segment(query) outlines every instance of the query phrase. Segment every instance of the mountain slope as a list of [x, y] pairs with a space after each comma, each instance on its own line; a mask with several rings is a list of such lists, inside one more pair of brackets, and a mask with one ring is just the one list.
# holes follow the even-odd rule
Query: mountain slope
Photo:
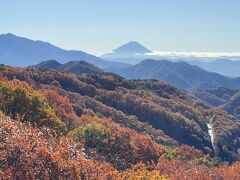
[[240, 77], [240, 70], [239, 72], [240, 66], [240, 61], [234, 61], [226, 59], [220, 59], [212, 62], [194, 61], [189, 61], [190, 64], [199, 66], [200, 67], [208, 71], [215, 72], [226, 76], [233, 77]]
[[116, 73], [124, 77], [131, 79], [154, 79], [163, 80], [179, 88], [186, 90], [201, 89], [221, 87], [231, 87], [229, 88], [235, 87], [239, 89], [240, 85], [230, 78], [220, 75], [220, 74], [208, 72], [196, 66], [190, 65], [184, 62], [173, 62], [165, 60], [159, 60], [161, 61], [153, 60], [145, 60], [140, 63], [127, 68], [112, 70]]
[[104, 71], [99, 68], [84, 61], [70, 61], [64, 64], [60, 64], [60, 63], [54, 60], [47, 60], [49, 61], [44, 61], [36, 65], [32, 66], [29, 67], [31, 68], [40, 69], [44, 70], [51, 69], [63, 72], [70, 72], [79, 74], [83, 73], [96, 74], [104, 73], [102, 72]]
[[63, 63], [74, 60], [84, 60], [99, 67], [103, 68], [107, 68], [119, 66], [122, 67], [127, 67], [124, 64], [111, 62], [107, 62], [95, 56], [86, 53], [82, 51], [68, 51], [57, 47], [46, 42], [40, 41], [35, 41], [25, 38], [16, 36], [12, 34], [4, 34], [0, 36], [0, 62], [3, 64], [7, 64], [9, 65], [22, 67], [37, 64], [44, 60], [52, 59], [56, 59], [61, 63]]
[[55, 70], [59, 68], [62, 64], [55, 60], [46, 60], [48, 61], [43, 61], [40, 63], [29, 67], [32, 67], [30, 68], [43, 69], [55, 69]]
[[[0, 177], [11, 179], [50, 179], [48, 178], [57, 179], [128, 179], [164, 179], [168, 178], [175, 179], [183, 179], [187, 177], [192, 179], [196, 178], [205, 179], [239, 179], [239, 173], [240, 163], [235, 163], [229, 166], [211, 167], [212, 160], [193, 147], [184, 146], [165, 152], [163, 157], [155, 164], [151, 162], [147, 166], [142, 163], [135, 165], [132, 169], [117, 171], [113, 166], [114, 164], [107, 163], [104, 159], [100, 159], [99, 152], [89, 151], [96, 156], [88, 156], [91, 154], [86, 154], [86, 150], [83, 146], [82, 142], [75, 142], [69, 137], [53, 137], [46, 128], [44, 129], [33, 128], [27, 124], [11, 119], [0, 114], [1, 155]], [[106, 126], [115, 133], [121, 132], [121, 135], [117, 134], [117, 140], [127, 138], [126, 133], [131, 132], [131, 142], [126, 142], [122, 141], [120, 148], [130, 145], [138, 145], [137, 149], [141, 155], [151, 157], [149, 151], [153, 152], [154, 146], [149, 146], [146, 141], [147, 138], [142, 135], [137, 134], [114, 124], [112, 130], [111, 126]], [[121, 149], [125, 158], [130, 158], [127, 160], [131, 160], [135, 157], [126, 157], [131, 154], [125, 152], [130, 149]], [[87, 118], [90, 123], [87, 125], [91, 125], [91, 116]], [[96, 137], [92, 136], [94, 141]], [[175, 158], [172, 160], [168, 159]], [[116, 132], [116, 127], [118, 128]], [[117, 150], [113, 148], [112, 150]]]
[[231, 97], [228, 102], [224, 104], [221, 108], [228, 112], [228, 113], [232, 114], [237, 117], [240, 118], [240, 91], [238, 92]]
[[95, 66], [89, 64], [84, 61], [71, 61], [69, 62], [64, 64], [57, 68], [59, 69], [56, 69], [64, 72], [81, 73], [98, 74], [104, 72], [99, 68], [98, 68]]
[[224, 110], [230, 114], [231, 114], [239, 118], [240, 118], [240, 90], [235, 89], [219, 88], [218, 89], [214, 89], [200, 90], [194, 91], [193, 94], [198, 98], [208, 103], [213, 106], [217, 107]]
[[135, 54], [139, 54], [150, 53], [151, 51], [143, 46], [137, 42], [135, 41], [130, 41], [132, 42], [128, 42], [127, 44], [121, 46], [114, 50], [112, 51], [119, 54], [124, 54], [122, 55], [127, 54], [125, 55], [130, 54], [128, 55]]
[[148, 49], [139, 43], [135, 41], [132, 41], [117, 48], [111, 52], [103, 55], [102, 54], [101, 58], [110, 61], [121, 62], [131, 64], [135, 64], [139, 62], [144, 59], [143, 56], [145, 56], [146, 53], [151, 53], [151, 50]]
[[[141, 134], [147, 134], [150, 139], [156, 143], [171, 147], [175, 146], [179, 143], [187, 144], [195, 147], [210, 155], [215, 154], [224, 160], [231, 162], [239, 159], [238, 148], [240, 148], [238, 143], [240, 135], [239, 131], [240, 125], [239, 119], [234, 118], [223, 111], [214, 109], [207, 105], [190, 99], [187, 94], [161, 81], [153, 80], [127, 80], [115, 75], [103, 74], [98, 75], [84, 74], [75, 74], [52, 71], [40, 71], [32, 69], [16, 68], [5, 66], [0, 66], [0, 75], [10, 80], [17, 79], [24, 81], [39, 89], [49, 88], [68, 98], [77, 116], [88, 115], [109, 118], [124, 127], [132, 129]], [[211, 124], [214, 132], [214, 142], [212, 142], [208, 133], [208, 128], [207, 123]], [[105, 149], [101, 147], [101, 150]]]
[[195, 96], [200, 99], [208, 103], [213, 106], [218, 107], [228, 102], [232, 96], [236, 94], [236, 93], [240, 91], [236, 89], [232, 89], [221, 87], [219, 88], [211, 89], [207, 89], [203, 90], [202, 88], [200, 91], [200, 89], [193, 91], [194, 96]]

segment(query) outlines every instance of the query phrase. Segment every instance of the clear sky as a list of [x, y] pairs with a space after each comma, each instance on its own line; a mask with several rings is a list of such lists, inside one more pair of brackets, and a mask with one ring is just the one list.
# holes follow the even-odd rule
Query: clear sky
[[100, 54], [111, 50], [124, 43], [134, 40], [141, 43], [150, 49], [161, 51], [182, 51], [187, 52], [193, 51], [197, 52], [201, 51], [214, 52], [240, 52], [240, 0], [0, 0], [0, 34], [9, 32], [17, 35], [26, 37], [37, 40], [38, 39], [47, 41], [64, 48], [69, 49], [77, 49], [86, 51], [95, 54]]

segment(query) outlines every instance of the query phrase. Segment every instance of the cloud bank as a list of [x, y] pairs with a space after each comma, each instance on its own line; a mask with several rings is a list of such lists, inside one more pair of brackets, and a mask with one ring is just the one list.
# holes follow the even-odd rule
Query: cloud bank
[[236, 59], [240, 59], [240, 52], [168, 52], [154, 51], [151, 53], [147, 53], [144, 55], [149, 56], [157, 56], [161, 57], [176, 58], [204, 58], [208, 59], [208, 58], [212, 59], [213, 58], [227, 58]]

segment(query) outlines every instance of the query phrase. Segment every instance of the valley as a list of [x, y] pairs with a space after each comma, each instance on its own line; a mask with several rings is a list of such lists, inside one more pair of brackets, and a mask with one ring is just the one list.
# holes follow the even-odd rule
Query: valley
[[34, 1], [30, 0], [9, 0], [0, 2], [0, 180], [240, 180], [240, 24], [240, 1], [216, 0], [201, 0], [197, 1], [181, 0], [139, 0], [93, 0], [89, 1], [73, 0], [69, 1], [49, 0]]
[[[0, 115], [1, 131], [0, 136], [2, 140], [1, 148], [3, 149], [0, 161], [0, 175], [13, 177], [15, 173], [20, 177], [69, 177], [78, 179], [91, 178], [99, 178], [99, 171], [104, 178], [121, 179], [120, 177], [133, 178], [136, 172], [143, 173], [139, 176], [175, 179], [186, 175], [190, 177], [202, 177], [213, 179], [232, 177], [238, 174], [240, 141], [239, 78], [234, 78], [207, 71], [190, 63], [177, 61], [146, 59], [136, 64], [108, 61], [89, 55], [80, 56], [78, 51], [76, 59], [81, 58], [85, 60], [67, 60], [74, 59], [67, 51], [62, 59], [57, 54], [64, 51], [45, 43], [21, 38], [9, 34], [2, 35], [0, 39], [16, 39], [42, 48], [42, 45], [51, 47], [58, 52], [45, 57], [53, 60], [40, 61], [31, 57], [23, 57], [18, 53], [12, 52], [11, 54], [26, 60], [25, 67], [20, 67], [14, 63], [15, 67], [4, 64], [0, 65]], [[119, 55], [152, 52], [136, 42], [132, 42], [115, 50]], [[49, 169], [42, 175], [42, 166]], [[26, 162], [26, 157], [31, 154], [31, 158]], [[17, 61], [4, 61], [11, 64]], [[180, 173], [176, 173], [175, 169], [180, 169]], [[128, 52], [128, 45], [132, 46]], [[20, 163], [22, 168], [17, 168]], [[46, 160], [51, 164], [45, 164]], [[29, 48], [23, 44], [24, 48]], [[15, 50], [19, 51], [18, 46]]]

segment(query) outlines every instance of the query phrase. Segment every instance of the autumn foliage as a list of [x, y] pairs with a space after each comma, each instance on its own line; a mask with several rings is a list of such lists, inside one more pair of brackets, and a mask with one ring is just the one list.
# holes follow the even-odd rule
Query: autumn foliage
[[1, 179], [95, 179], [111, 177], [117, 175], [118, 173], [110, 164], [103, 162], [99, 163], [85, 158], [83, 153], [81, 144], [75, 144], [64, 138], [54, 138], [47, 129], [40, 131], [31, 127], [31, 126], [23, 124], [19, 122], [13, 122], [10, 118], [0, 117], [0, 137], [1, 141], [0, 148], [0, 175]]
[[237, 160], [239, 151], [239, 124], [236, 118], [228, 116], [225, 112], [215, 110], [200, 102], [193, 102], [182, 92], [164, 83], [157, 81], [128, 81], [113, 75], [108, 76], [88, 75], [78, 75], [48, 71], [44, 72], [40, 71], [4, 67], [0, 66], [0, 95], [0, 179], [117, 179], [129, 180], [162, 179], [240, 179], [240, 163], [229, 164], [218, 159], [211, 157], [213, 149], [207, 133], [206, 121], [212, 123], [215, 135], [215, 143], [219, 150], [219, 155], [223, 158]]
[[51, 128], [55, 132], [59, 134], [66, 133], [66, 127], [64, 123], [57, 117], [53, 109], [49, 105], [45, 97], [38, 92], [34, 90], [27, 84], [23, 82], [16, 80], [11, 81], [0, 81], [0, 110], [8, 116], [16, 120], [19, 120], [23, 122], [29, 122], [34, 126], [39, 127], [46, 126]]
[[68, 128], [69, 129], [75, 128], [74, 127], [76, 122], [78, 121], [78, 117], [74, 111], [72, 105], [67, 97], [61, 95], [55, 91], [51, 89], [44, 89], [40, 91], [45, 97], [46, 97], [47, 101], [51, 107], [55, 110], [56, 115], [63, 121], [64, 121]]
[[74, 130], [69, 133], [69, 137], [73, 138], [75, 141], [84, 143], [86, 149], [91, 148], [96, 149], [98, 153], [104, 157], [106, 161], [110, 162], [115, 167], [118, 169], [123, 169], [130, 168], [131, 166], [140, 162], [148, 163], [157, 162], [160, 157], [165, 151], [165, 147], [161, 145], [157, 144], [153, 141], [147, 135], [140, 134], [135, 131], [128, 128], [122, 127], [114, 122], [110, 119], [100, 119], [95, 117], [83, 116], [82, 115], [80, 127]]

